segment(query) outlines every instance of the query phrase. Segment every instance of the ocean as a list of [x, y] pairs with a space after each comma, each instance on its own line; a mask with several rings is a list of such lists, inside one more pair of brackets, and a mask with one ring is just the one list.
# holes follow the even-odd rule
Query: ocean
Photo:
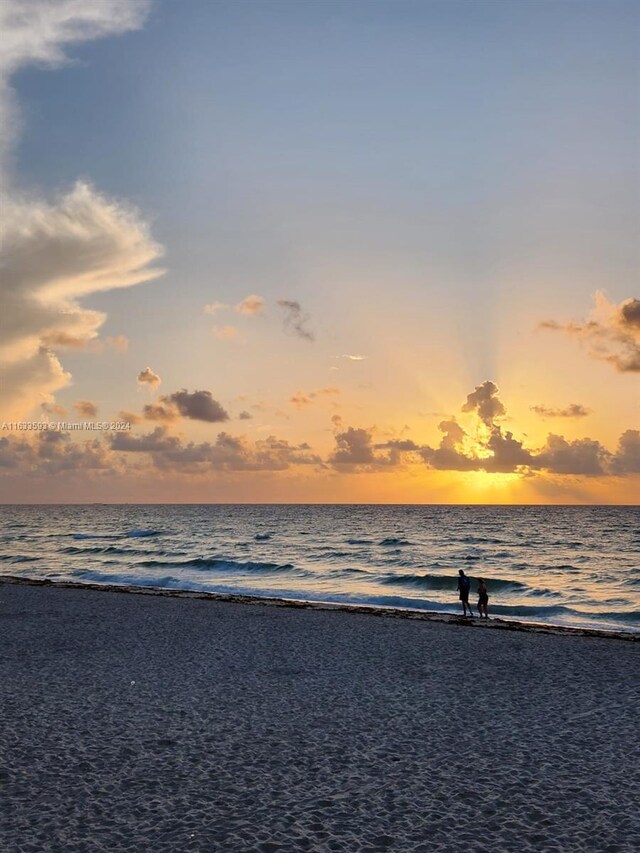
[[472, 578], [472, 602], [475, 606], [477, 578], [485, 578], [490, 597], [488, 615], [553, 624], [640, 632], [640, 507], [595, 507], [344, 505], [4, 505], [0, 535], [0, 574], [31, 578], [180, 589], [450, 612], [458, 612], [456, 577], [460, 567]]

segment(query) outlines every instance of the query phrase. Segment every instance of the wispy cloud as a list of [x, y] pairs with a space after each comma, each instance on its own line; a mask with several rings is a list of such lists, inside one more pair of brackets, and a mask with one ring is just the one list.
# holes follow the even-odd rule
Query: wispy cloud
[[596, 292], [594, 300], [594, 307], [590, 315], [586, 320], [579, 322], [560, 323], [554, 320], [548, 320], [541, 323], [541, 328], [561, 332], [575, 338], [586, 348], [589, 355], [596, 359], [608, 362], [620, 372], [625, 373], [640, 372], [640, 299], [630, 298], [617, 305], [609, 301], [602, 292]]
[[203, 309], [205, 313], [214, 316], [222, 310], [228, 307], [225, 303], [218, 302], [215, 302], [204, 305]]
[[242, 299], [239, 303], [232, 305], [227, 303], [215, 302], [205, 304], [203, 309], [205, 313], [214, 316], [225, 310], [232, 310], [240, 314], [247, 316], [255, 316], [262, 313], [266, 307], [266, 302], [264, 298], [255, 294], [250, 294]]
[[98, 413], [98, 408], [96, 404], [91, 401], [85, 400], [79, 400], [73, 406], [80, 417], [85, 417], [89, 418], [96, 417]]
[[226, 325], [221, 327], [213, 327], [213, 333], [215, 337], [221, 340], [233, 340], [237, 338], [239, 333], [237, 328], [230, 325]]
[[266, 305], [264, 298], [255, 294], [251, 294], [243, 299], [242, 301], [235, 306], [237, 312], [245, 315], [254, 316], [263, 312]]
[[310, 320], [309, 314], [304, 313], [299, 302], [290, 300], [278, 300], [278, 304], [284, 311], [284, 330], [289, 333], [311, 342], [315, 341], [315, 336], [308, 327]]
[[35, 64], [52, 68], [68, 62], [65, 46], [123, 33], [142, 27], [149, 10], [150, 0], [87, 0], [83, 3], [75, 0], [2, 0], [0, 6], [0, 106], [0, 160], [6, 165], [6, 158], [19, 130], [18, 109], [9, 85], [10, 77], [23, 67]]
[[345, 359], [357, 362], [365, 360], [368, 357], [364, 355], [352, 354], [343, 354], [339, 355], [333, 356], [334, 359]]
[[560, 408], [546, 406], [542, 404], [531, 406], [530, 410], [542, 417], [549, 418], [580, 418], [588, 416], [592, 411], [581, 404], [572, 403], [567, 406]]
[[295, 405], [299, 408], [303, 408], [310, 405], [322, 397], [334, 397], [340, 395], [340, 389], [335, 387], [327, 387], [305, 393], [300, 391], [296, 392], [288, 401]]

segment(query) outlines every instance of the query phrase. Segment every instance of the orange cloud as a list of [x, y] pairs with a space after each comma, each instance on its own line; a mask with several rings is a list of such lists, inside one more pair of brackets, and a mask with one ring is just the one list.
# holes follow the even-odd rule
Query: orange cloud
[[290, 398], [289, 402], [295, 405], [299, 408], [303, 408], [310, 405], [320, 397], [332, 396], [336, 396], [340, 394], [340, 389], [333, 387], [326, 387], [306, 393], [301, 392], [297, 392]]
[[550, 319], [540, 324], [542, 328], [562, 332], [576, 338], [584, 346], [591, 357], [611, 363], [619, 372], [640, 372], [640, 299], [631, 298], [617, 305], [610, 302], [602, 292], [596, 292], [594, 308], [589, 318], [581, 322], [559, 323]]

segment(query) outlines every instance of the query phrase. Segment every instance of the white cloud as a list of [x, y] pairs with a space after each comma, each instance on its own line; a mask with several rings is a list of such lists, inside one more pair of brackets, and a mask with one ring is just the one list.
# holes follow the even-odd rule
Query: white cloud
[[0, 134], [0, 163], [5, 165], [7, 155], [19, 129], [18, 111], [9, 84], [10, 77], [24, 66], [34, 64], [56, 67], [66, 62], [65, 45], [87, 41], [110, 35], [115, 35], [139, 28], [143, 23], [149, 8], [149, 0], [3, 0], [0, 4]]
[[95, 292], [134, 285], [158, 276], [162, 271], [148, 267], [162, 250], [151, 238], [145, 225], [134, 212], [122, 204], [105, 199], [86, 184], [80, 183], [57, 203], [5, 201], [1, 225], [3, 274], [0, 289], [0, 391], [3, 410], [12, 410], [18, 403], [20, 409], [27, 410], [38, 402], [37, 394], [50, 393], [67, 384], [70, 378], [61, 365], [56, 353], [67, 348], [83, 348], [97, 337], [107, 315], [81, 306], [79, 299]]
[[147, 0], [50, 0], [4, 0], [0, 6], [0, 126], [4, 128], [0, 140], [0, 239], [2, 243], [0, 297], [0, 397], [3, 417], [23, 415], [64, 386], [72, 379], [58, 358], [58, 352], [69, 348], [84, 349], [96, 341], [106, 315], [81, 305], [79, 299], [101, 291], [134, 285], [162, 274], [150, 266], [162, 253], [139, 214], [125, 203], [107, 199], [83, 181], [52, 202], [31, 198], [12, 189], [6, 158], [17, 131], [17, 112], [9, 84], [10, 76], [25, 65], [35, 63], [56, 66], [66, 61], [65, 45], [132, 30], [142, 24], [148, 8]]

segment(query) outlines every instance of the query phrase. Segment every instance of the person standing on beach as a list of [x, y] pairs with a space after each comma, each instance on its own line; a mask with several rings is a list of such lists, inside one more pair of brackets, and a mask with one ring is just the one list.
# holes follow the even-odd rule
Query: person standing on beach
[[484, 579], [480, 578], [478, 586], [478, 609], [480, 617], [483, 618], [488, 619], [488, 614], [487, 610], [488, 604], [488, 594], [486, 585]]
[[469, 596], [471, 583], [469, 578], [461, 568], [460, 568], [457, 588], [459, 592], [459, 597], [463, 607], [463, 616], [467, 616], [467, 607], [471, 618], [473, 615], [469, 602]]

